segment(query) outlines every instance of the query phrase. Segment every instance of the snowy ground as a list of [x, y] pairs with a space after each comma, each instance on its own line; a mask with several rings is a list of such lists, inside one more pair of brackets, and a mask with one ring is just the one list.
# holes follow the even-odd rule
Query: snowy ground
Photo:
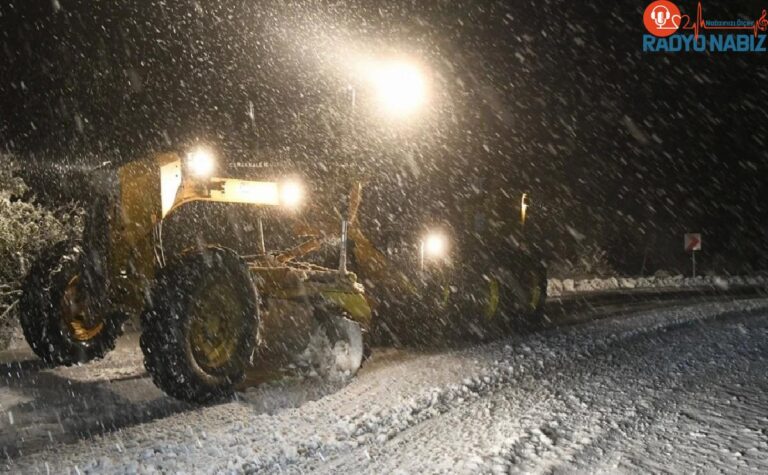
[[[603, 472], [690, 471], [768, 472], [768, 299], [690, 305], [635, 312], [618, 312], [604, 319], [463, 350], [429, 353], [386, 350], [378, 353], [352, 382], [344, 387], [325, 387], [313, 381], [289, 381], [249, 390], [237, 401], [198, 409], [164, 397], [143, 374], [135, 342], [130, 334], [106, 360], [79, 368], [45, 369], [32, 362], [5, 364], [0, 370], [0, 444], [9, 455], [1, 467], [10, 472], [270, 472], [367, 472], [371, 473], [599, 471]], [[5, 361], [27, 358], [21, 351], [4, 355]]]

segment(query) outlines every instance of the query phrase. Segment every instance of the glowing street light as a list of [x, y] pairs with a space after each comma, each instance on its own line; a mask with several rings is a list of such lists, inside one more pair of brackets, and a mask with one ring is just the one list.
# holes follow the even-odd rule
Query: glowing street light
[[426, 85], [423, 73], [416, 65], [402, 60], [393, 60], [374, 63], [373, 67], [369, 71], [369, 76], [374, 87], [377, 100], [387, 114], [395, 116], [404, 116], [412, 113], [422, 106], [426, 99]]

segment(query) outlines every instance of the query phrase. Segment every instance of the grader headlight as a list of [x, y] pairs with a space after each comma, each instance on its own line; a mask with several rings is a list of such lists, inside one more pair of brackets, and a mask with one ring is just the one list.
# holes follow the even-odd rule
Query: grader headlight
[[431, 232], [424, 237], [423, 242], [424, 253], [426, 258], [442, 258], [446, 256], [448, 247], [448, 239], [443, 233], [436, 231], [435, 232]]
[[304, 200], [304, 188], [302, 184], [294, 179], [282, 182], [279, 186], [280, 204], [286, 208], [291, 209], [296, 209], [300, 207]]
[[216, 167], [216, 163], [214, 155], [210, 149], [203, 147], [198, 147], [188, 152], [186, 159], [186, 169], [194, 178], [201, 179], [206, 179], [211, 177]]
[[422, 237], [419, 248], [419, 265], [421, 270], [424, 270], [426, 263], [430, 261], [443, 261], [448, 258], [449, 250], [449, 240], [446, 234], [441, 231], [435, 231], [431, 231]]
[[299, 209], [303, 203], [305, 195], [305, 189], [301, 181], [291, 179], [262, 181], [214, 176], [217, 170], [216, 158], [213, 152], [206, 148], [198, 148], [191, 150], [184, 159], [175, 154], [167, 154], [157, 158], [160, 170], [162, 217], [166, 216], [175, 208], [189, 202], [200, 201], [248, 204], [279, 207], [292, 211]]

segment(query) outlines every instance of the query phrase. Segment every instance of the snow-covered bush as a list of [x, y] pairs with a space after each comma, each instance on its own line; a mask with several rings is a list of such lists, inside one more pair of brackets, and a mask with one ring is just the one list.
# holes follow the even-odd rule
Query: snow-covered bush
[[7, 155], [0, 155], [0, 348], [4, 348], [7, 344], [16, 321], [16, 308], [20, 291], [20, 285], [32, 262], [42, 250], [59, 241], [76, 237], [81, 233], [83, 216], [81, 209], [75, 203], [63, 203], [56, 209], [48, 209], [36, 203], [24, 182], [13, 173], [18, 170], [18, 164]]

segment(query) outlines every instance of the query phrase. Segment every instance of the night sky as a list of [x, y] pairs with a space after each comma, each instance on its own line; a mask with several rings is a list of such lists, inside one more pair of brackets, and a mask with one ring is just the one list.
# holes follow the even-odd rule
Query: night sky
[[[413, 182], [414, 197], [434, 203], [429, 212], [450, 214], [460, 201], [446, 199], [447, 195], [468, 195], [499, 176], [508, 188], [529, 190], [540, 221], [542, 246], [562, 257], [572, 259], [589, 241], [606, 250], [614, 268], [630, 275], [662, 269], [685, 269], [682, 232], [703, 232], [702, 268], [735, 272], [768, 267], [764, 248], [768, 243], [768, 90], [768, 53], [642, 53], [644, 1], [580, 2], [567, 1], [313, 2], [299, 8], [278, 2], [210, 1], [109, 1], [26, 0], [0, 5], [0, 146], [27, 163], [93, 164], [106, 160], [124, 162], [151, 152], [181, 147], [199, 140], [214, 144], [229, 160], [248, 160], [282, 151], [310, 167], [349, 158], [372, 177], [401, 167]], [[340, 65], [351, 51], [381, 54], [404, 54], [419, 60], [429, 72], [432, 92], [429, 109], [409, 123], [392, 126], [367, 113], [363, 89], [358, 109], [349, 112], [346, 70]], [[711, 19], [756, 18], [768, 1], [704, 2], [705, 15]], [[683, 13], [695, 11], [695, 2], [677, 2]], [[374, 206], [399, 208], [381, 195]]]

